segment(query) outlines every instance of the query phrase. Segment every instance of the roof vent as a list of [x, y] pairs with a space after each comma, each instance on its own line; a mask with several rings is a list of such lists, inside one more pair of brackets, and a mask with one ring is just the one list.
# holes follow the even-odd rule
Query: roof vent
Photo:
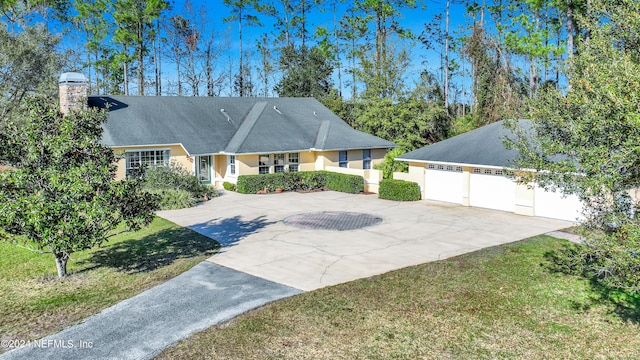
[[280, 114], [282, 114], [280, 110], [276, 107], [278, 106], [273, 105], [275, 106], [273, 107], [276, 112]]
[[316, 117], [318, 117], [317, 112], [315, 111], [313, 111], [313, 115]]
[[220, 111], [226, 118], [228, 122], [231, 122], [231, 117], [226, 113], [224, 108], [223, 108], [221, 109], [220, 110]]

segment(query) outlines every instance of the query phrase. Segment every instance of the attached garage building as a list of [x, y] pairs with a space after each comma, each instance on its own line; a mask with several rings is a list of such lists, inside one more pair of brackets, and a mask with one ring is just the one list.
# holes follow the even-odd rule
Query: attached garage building
[[[509, 177], [513, 160], [519, 155], [516, 150], [505, 149], [504, 139], [511, 134], [500, 121], [402, 155], [396, 159], [409, 162], [409, 174], [398, 174], [397, 178], [418, 182], [422, 188], [423, 199], [448, 202], [463, 205], [506, 211], [524, 215], [539, 216], [574, 221], [580, 218], [582, 205], [575, 195], [566, 196], [562, 193], [546, 191], [541, 188], [517, 183]], [[525, 127], [529, 125], [528, 120], [521, 120], [519, 125]]]

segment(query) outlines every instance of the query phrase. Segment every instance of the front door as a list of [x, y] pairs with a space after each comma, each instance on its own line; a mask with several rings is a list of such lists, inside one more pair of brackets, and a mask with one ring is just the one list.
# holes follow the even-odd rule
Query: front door
[[211, 156], [197, 156], [197, 176], [202, 184], [211, 184]]

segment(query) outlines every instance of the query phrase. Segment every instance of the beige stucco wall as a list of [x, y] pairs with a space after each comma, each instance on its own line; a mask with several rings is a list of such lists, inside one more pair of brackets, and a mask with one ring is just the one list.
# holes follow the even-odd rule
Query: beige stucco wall
[[236, 161], [238, 164], [238, 171], [239, 169], [238, 175], [251, 175], [260, 173], [258, 168], [259, 162], [259, 155], [255, 154], [251, 154], [249, 155], [236, 155]]
[[170, 161], [179, 164], [191, 173], [193, 173], [193, 158], [189, 156], [181, 145], [171, 145], [169, 146], [156, 146], [134, 147], [115, 147], [111, 149], [117, 154], [115, 155], [122, 155], [118, 163], [118, 167], [116, 173], [116, 180], [120, 180], [126, 178], [126, 160], [123, 155], [127, 151], [163, 150], [169, 149]]
[[409, 164], [408, 173], [400, 172], [393, 172], [393, 179], [400, 180], [415, 182], [419, 185], [421, 193], [421, 198], [424, 199], [425, 183], [425, 163], [410, 162]]
[[338, 166], [339, 156], [339, 151], [326, 151], [324, 152], [317, 152], [316, 170], [322, 170], [329, 166]]
[[312, 151], [305, 151], [299, 153], [299, 171], [312, 171], [316, 170], [316, 167], [317, 153]]
[[371, 151], [372, 165], [372, 169], [374, 165], [377, 165], [382, 163], [386, 154], [388, 150], [386, 149], [372, 149]]
[[[315, 170], [322, 170], [332, 166], [339, 167], [339, 151], [325, 151], [323, 152], [317, 152]], [[347, 152], [348, 168], [359, 169], [363, 169], [363, 150], [349, 150]], [[387, 149], [371, 149], [371, 159], [372, 166], [382, 163], [382, 162], [387, 151]]]
[[[324, 170], [328, 167], [338, 167], [339, 151], [333, 151], [319, 152], [313, 151], [301, 151], [299, 154], [299, 171], [305, 171]], [[170, 160], [179, 164], [193, 174], [193, 157], [189, 157], [185, 150], [179, 145], [172, 145], [170, 146], [126, 147], [112, 148], [118, 154], [122, 154], [126, 151], [160, 150], [169, 149], [170, 153]], [[259, 173], [258, 161], [259, 159], [259, 154], [241, 154], [236, 156], [237, 168], [237, 175], [250, 175]], [[223, 181], [234, 180], [232, 179], [225, 179], [227, 172], [227, 155], [213, 155], [213, 183], [217, 186], [221, 186]], [[362, 150], [348, 150], [349, 169], [362, 170]], [[374, 149], [371, 151], [372, 165], [381, 163], [386, 153], [386, 149]], [[118, 161], [118, 167], [116, 175], [116, 179], [124, 179], [126, 171], [126, 161], [124, 157]]]

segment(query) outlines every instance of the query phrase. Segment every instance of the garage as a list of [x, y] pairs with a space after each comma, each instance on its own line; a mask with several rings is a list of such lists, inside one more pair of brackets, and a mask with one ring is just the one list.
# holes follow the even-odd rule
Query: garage
[[512, 212], [515, 210], [515, 197], [516, 185], [514, 181], [504, 176], [503, 171], [501, 170], [474, 168], [470, 175], [469, 192], [469, 205], [472, 206]]
[[534, 190], [534, 212], [536, 216], [546, 217], [571, 221], [581, 218], [582, 205], [579, 199], [576, 195], [571, 195], [565, 196], [559, 191], [547, 191], [540, 187], [536, 186]]
[[462, 204], [463, 198], [463, 177], [462, 168], [458, 166], [452, 166], [428, 164], [425, 173], [425, 199], [448, 202], [458, 204]]
[[[504, 140], [513, 134], [499, 121], [448, 139], [438, 142], [399, 156], [396, 160], [409, 162], [409, 174], [415, 175], [411, 180], [424, 185], [424, 193], [426, 199], [510, 212], [524, 215], [545, 217], [573, 221], [579, 218], [582, 207], [579, 200], [574, 196], [565, 197], [561, 194], [534, 187], [516, 184], [505, 172], [509, 169], [513, 169], [513, 160], [518, 157], [517, 150], [505, 148]], [[519, 127], [527, 128], [531, 124], [526, 120], [519, 120]]]

